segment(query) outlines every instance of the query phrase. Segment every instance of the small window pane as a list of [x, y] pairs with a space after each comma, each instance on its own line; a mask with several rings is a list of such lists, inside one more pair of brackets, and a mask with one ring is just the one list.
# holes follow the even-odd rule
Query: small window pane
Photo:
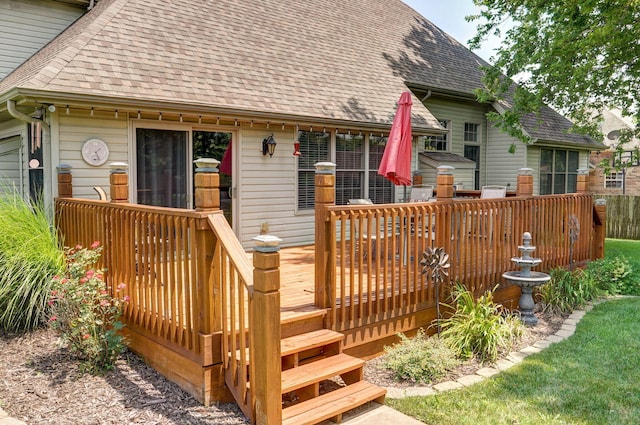
[[329, 160], [329, 153], [330, 133], [320, 132], [298, 131], [298, 140], [301, 154], [298, 158], [298, 210], [304, 210], [313, 209], [315, 206], [315, 163]]
[[554, 171], [557, 172], [565, 172], [566, 170], [566, 160], [567, 152], [565, 151], [556, 150], [555, 152], [555, 156]]
[[577, 169], [579, 168], [579, 153], [576, 151], [569, 151], [568, 154], [568, 170], [566, 171], [573, 173], [577, 173]]
[[478, 142], [479, 124], [471, 123], [465, 123], [464, 126], [464, 141], [467, 142]]

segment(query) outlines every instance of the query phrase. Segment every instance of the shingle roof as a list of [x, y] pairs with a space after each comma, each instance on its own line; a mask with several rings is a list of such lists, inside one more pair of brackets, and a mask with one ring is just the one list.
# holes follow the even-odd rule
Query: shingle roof
[[[386, 56], [399, 56], [404, 49], [403, 38], [418, 15], [398, 0], [297, 0], [292, 2], [277, 0], [223, 0], [211, 1], [189, 0], [160, 1], [154, 0], [103, 0], [76, 23], [0, 83], [0, 94], [13, 87], [159, 101], [179, 102], [241, 110], [384, 124], [391, 124], [399, 95], [407, 89], [401, 76], [395, 74]], [[439, 128], [438, 122], [414, 96], [413, 126], [425, 128]]]
[[[414, 83], [467, 93], [481, 86], [483, 60], [399, 0], [211, 0], [100, 0], [94, 8], [0, 83], [0, 94], [14, 88], [177, 103], [233, 110], [390, 125], [400, 93], [408, 89], [405, 83]], [[536, 129], [527, 121], [527, 130], [554, 141], [573, 139], [562, 133], [564, 118], [550, 110], [544, 117], [549, 126]], [[436, 118], [414, 97], [412, 124], [418, 128], [439, 128]]]

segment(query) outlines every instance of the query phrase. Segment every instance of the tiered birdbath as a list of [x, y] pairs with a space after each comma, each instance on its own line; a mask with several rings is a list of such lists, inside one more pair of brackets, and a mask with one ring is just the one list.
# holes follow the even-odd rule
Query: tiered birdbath
[[534, 314], [535, 303], [532, 296], [532, 292], [533, 288], [549, 281], [551, 277], [545, 273], [531, 271], [531, 268], [538, 265], [543, 261], [539, 258], [532, 258], [531, 253], [537, 248], [531, 245], [531, 235], [528, 231], [523, 234], [523, 245], [518, 246], [518, 250], [522, 253], [520, 257], [513, 257], [511, 260], [515, 265], [520, 267], [521, 271], [511, 271], [503, 273], [503, 278], [521, 288], [521, 295], [519, 301], [519, 307], [521, 314], [521, 319], [525, 325], [530, 326], [537, 324], [538, 320]]

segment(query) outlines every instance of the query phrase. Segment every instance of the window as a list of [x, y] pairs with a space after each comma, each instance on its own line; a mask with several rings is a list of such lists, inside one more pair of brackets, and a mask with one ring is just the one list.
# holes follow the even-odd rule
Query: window
[[336, 205], [346, 205], [349, 199], [359, 198], [363, 198], [364, 190], [364, 137], [362, 134], [354, 135], [337, 133], [336, 138]]
[[380, 164], [388, 138], [386, 137], [369, 135], [369, 161], [368, 198], [375, 203], [392, 203], [394, 199], [394, 185], [387, 179], [377, 173], [378, 168]]
[[28, 152], [29, 182], [29, 191], [31, 199], [34, 200], [39, 199], [43, 194], [44, 185], [42, 133], [41, 123], [37, 122], [28, 124], [28, 139], [29, 143]]
[[474, 190], [480, 190], [480, 146], [474, 145], [464, 145], [464, 157], [472, 160], [475, 162], [474, 179]]
[[361, 134], [337, 133], [335, 137], [335, 144], [331, 145], [331, 133], [303, 131], [298, 131], [298, 138], [301, 154], [298, 158], [298, 210], [307, 210], [315, 208], [315, 170], [314, 166], [316, 162], [333, 160], [331, 153], [335, 151], [336, 175], [336, 205], [346, 205], [350, 199], [369, 198], [375, 203], [391, 203], [394, 199], [394, 185], [384, 177], [376, 174], [387, 142], [387, 137]]
[[467, 142], [475, 142], [475, 143], [479, 142], [479, 130], [480, 126], [479, 124], [469, 123], [465, 123], [464, 126], [464, 141]]
[[[448, 133], [443, 134], [435, 136], [424, 136], [424, 150], [448, 151]], [[450, 121], [444, 121], [439, 121], [440, 125], [446, 129], [450, 129]]]
[[298, 158], [298, 210], [304, 210], [313, 209], [315, 206], [315, 163], [329, 160], [330, 133], [322, 132], [298, 131], [298, 141], [300, 144], [300, 151], [301, 155]]
[[574, 151], [547, 149], [541, 149], [540, 174], [540, 195], [552, 194], [575, 193], [577, 186], [577, 170], [579, 166], [579, 153]]
[[611, 171], [605, 175], [605, 188], [623, 188], [624, 175], [624, 171]]

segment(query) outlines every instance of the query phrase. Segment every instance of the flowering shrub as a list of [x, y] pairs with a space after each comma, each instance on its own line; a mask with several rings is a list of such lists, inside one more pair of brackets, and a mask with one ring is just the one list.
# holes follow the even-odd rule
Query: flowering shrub
[[[73, 352], [83, 359], [82, 370], [93, 374], [112, 369], [117, 358], [125, 349], [124, 338], [116, 333], [124, 326], [119, 320], [121, 316], [124, 302], [128, 301], [128, 297], [111, 296], [103, 279], [103, 271], [93, 269], [101, 254], [102, 248], [98, 242], [94, 242], [89, 249], [79, 246], [65, 249], [66, 267], [64, 276], [54, 276], [50, 300], [51, 315], [49, 320], [51, 327], [57, 331]], [[126, 287], [123, 282], [115, 288], [118, 295]]]

